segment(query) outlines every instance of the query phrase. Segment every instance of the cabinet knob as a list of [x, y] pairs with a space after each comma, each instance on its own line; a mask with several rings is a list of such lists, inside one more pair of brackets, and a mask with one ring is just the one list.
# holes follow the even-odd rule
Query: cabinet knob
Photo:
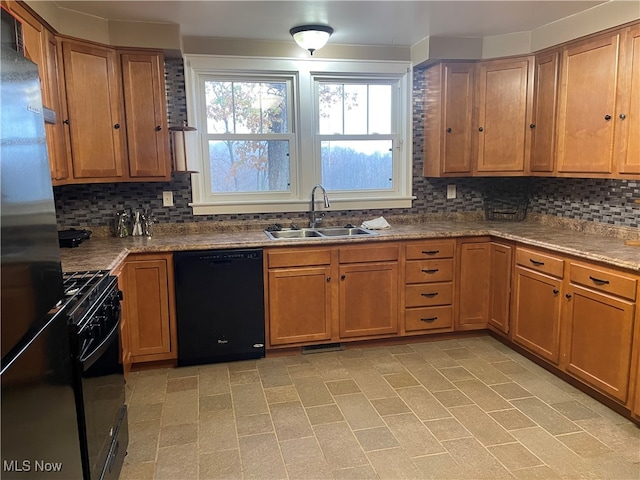
[[604, 116], [604, 118], [607, 122], [608, 121], [612, 118], [610, 114], [609, 116], [608, 114]]
[[160, 130], [161, 132], [162, 128], [161, 126], [157, 126], [156, 125], [155, 130], [159, 132]]
[[120, 128], [120, 124], [118, 123], [117, 122], [114, 126], [114, 129], [118, 129]]
[[328, 284], [331, 280], [331, 278], [329, 275], [326, 279], [326, 281]]
[[536, 125], [532, 123], [529, 125], [530, 129], [534, 129], [536, 126]]
[[558, 289], [554, 289], [553, 292], [556, 296], [559, 292], [559, 291]]
[[341, 280], [345, 280], [346, 279], [346, 275], [341, 275]]
[[69, 119], [66, 119], [62, 122], [66, 125], [69, 125], [70, 124]]
[[626, 119], [626, 115], [623, 113], [622, 112], [619, 116], [620, 119], [622, 120]]
[[481, 132], [485, 131], [484, 130], [483, 127], [479, 127], [478, 131]]
[[568, 293], [564, 296], [568, 299], [572, 298], [572, 295]]
[[452, 130], [450, 127], [446, 129], [447, 134], [448, 133], [451, 133], [452, 131]]

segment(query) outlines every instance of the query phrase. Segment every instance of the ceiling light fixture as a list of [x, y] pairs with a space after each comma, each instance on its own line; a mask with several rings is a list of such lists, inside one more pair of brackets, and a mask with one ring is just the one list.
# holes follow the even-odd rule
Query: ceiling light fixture
[[290, 29], [290, 33], [297, 44], [304, 49], [308, 50], [312, 56], [313, 52], [325, 46], [329, 38], [333, 32], [333, 28], [325, 25], [302, 25]]

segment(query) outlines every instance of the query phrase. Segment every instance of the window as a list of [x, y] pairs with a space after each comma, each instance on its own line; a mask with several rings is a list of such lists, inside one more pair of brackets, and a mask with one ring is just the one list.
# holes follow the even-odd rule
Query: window
[[396, 126], [393, 117], [394, 92], [393, 84], [376, 84], [365, 81], [352, 81], [348, 83], [337, 83], [333, 81], [317, 81], [316, 85], [318, 138], [320, 147], [321, 175], [322, 184], [329, 190], [350, 191], [354, 193], [365, 190], [393, 190], [393, 147], [398, 140], [391, 130]]
[[[400, 62], [360, 62], [264, 59], [198, 56], [185, 57], [189, 124], [198, 127], [200, 173], [192, 176], [194, 214], [307, 211], [309, 207], [311, 187], [321, 182], [329, 192], [332, 209], [405, 208], [411, 205], [411, 161], [409, 124], [410, 78], [407, 64]], [[322, 65], [321, 72], [312, 71]]]
[[290, 172], [289, 157], [290, 143], [293, 139], [290, 128], [290, 82], [284, 81], [247, 80], [241, 81], [204, 78], [204, 95], [207, 126], [204, 138], [207, 143], [209, 187], [211, 192], [226, 193], [288, 191]]

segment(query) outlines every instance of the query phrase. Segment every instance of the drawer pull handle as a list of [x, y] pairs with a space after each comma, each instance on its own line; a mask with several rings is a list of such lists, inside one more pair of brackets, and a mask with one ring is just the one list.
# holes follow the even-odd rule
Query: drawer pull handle
[[433, 274], [438, 272], [440, 270], [438, 269], [422, 269], [421, 271], [424, 273], [429, 274]]
[[533, 265], [538, 266], [543, 266], [544, 264], [544, 262], [539, 261], [532, 259], [530, 259], [530, 261]]
[[608, 280], [605, 280], [601, 279], [591, 276], [588, 277], [595, 283], [601, 285], [606, 285], [610, 283]]
[[428, 251], [422, 251], [422, 254], [429, 255], [434, 255], [439, 253], [441, 251], [437, 250], [432, 250]]
[[435, 292], [431, 293], [421, 293], [422, 296], [429, 298], [433, 298], [437, 296], [438, 294], [438, 292]]
[[430, 323], [435, 321], [439, 318], [436, 316], [434, 317], [423, 318], [419, 319], [423, 322], [427, 322]]

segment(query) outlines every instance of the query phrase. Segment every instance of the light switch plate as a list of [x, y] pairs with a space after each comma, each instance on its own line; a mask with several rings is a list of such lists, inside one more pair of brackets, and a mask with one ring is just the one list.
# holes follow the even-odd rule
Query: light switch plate
[[163, 206], [166, 207], [170, 207], [174, 206], [173, 192], [171, 191], [163, 191], [162, 200], [163, 198]]
[[447, 199], [455, 199], [457, 196], [456, 189], [456, 185], [454, 184], [448, 184], [447, 187]]

